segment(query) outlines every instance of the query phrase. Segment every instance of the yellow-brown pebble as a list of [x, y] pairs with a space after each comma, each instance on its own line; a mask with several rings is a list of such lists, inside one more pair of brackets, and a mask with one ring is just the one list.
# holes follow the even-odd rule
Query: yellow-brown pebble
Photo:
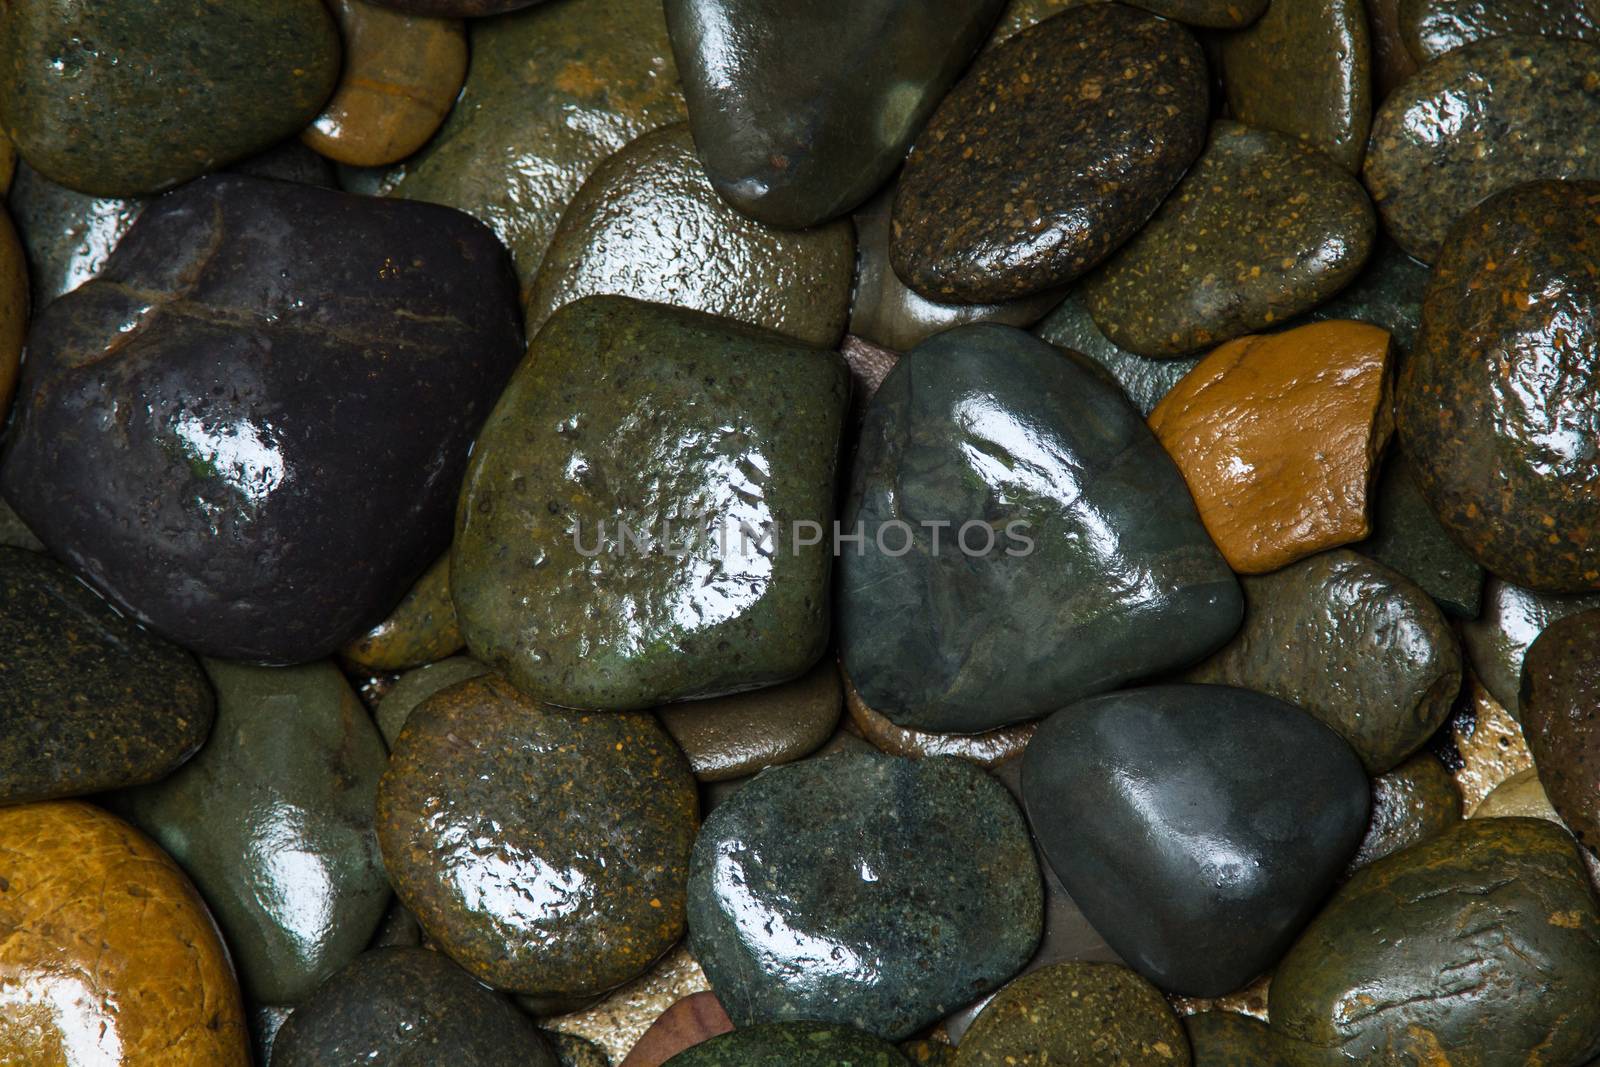
[[1390, 338], [1386, 330], [1363, 323], [1330, 320], [1275, 334], [1240, 338], [1215, 349], [1173, 388], [1151, 414], [1150, 425], [1182, 471], [1209, 533], [1233, 569], [1246, 574], [1266, 573], [1320, 551], [1360, 540], [1369, 534], [1368, 507], [1373, 470], [1393, 427], [1390, 400]]
[[0, 209], [0, 422], [4, 419], [15, 391], [27, 327], [30, 297], [26, 256], [15, 227], [5, 209]]
[[410, 15], [357, 0], [329, 0], [344, 39], [344, 68], [335, 94], [315, 121], [301, 135], [306, 144], [328, 158], [354, 166], [376, 166], [396, 162], [414, 153], [431, 137], [445, 119], [466, 75], [468, 52], [461, 20]]
[[228, 957], [204, 904], [183, 874], [161, 850], [121, 820], [82, 802], [48, 802], [0, 809], [0, 1064], [54, 1067], [183, 1064], [210, 1067], [250, 1067], [248, 1040], [239, 990]]

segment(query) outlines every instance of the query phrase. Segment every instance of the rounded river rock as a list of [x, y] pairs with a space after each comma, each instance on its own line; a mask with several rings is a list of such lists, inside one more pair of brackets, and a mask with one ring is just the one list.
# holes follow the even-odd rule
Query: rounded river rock
[[1526, 739], [1551, 804], [1581, 843], [1600, 852], [1600, 611], [1588, 611], [1559, 620], [1546, 629], [1529, 649], [1522, 668], [1520, 716]]

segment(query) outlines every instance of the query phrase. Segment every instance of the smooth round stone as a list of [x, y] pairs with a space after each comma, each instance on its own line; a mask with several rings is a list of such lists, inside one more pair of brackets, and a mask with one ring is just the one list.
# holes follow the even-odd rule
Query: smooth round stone
[[1537, 593], [1491, 577], [1485, 586], [1482, 612], [1478, 618], [1462, 623], [1460, 630], [1462, 643], [1473, 672], [1493, 697], [1515, 717], [1519, 716], [1519, 689], [1524, 658], [1528, 649], [1546, 627], [1560, 618], [1600, 607], [1600, 594], [1577, 596], [1557, 596]]
[[942, 758], [913, 761], [870, 753], [838, 753], [769, 770], [757, 776], [709, 816], [696, 842], [689, 877], [690, 946], [735, 1026], [803, 1018], [856, 1026], [890, 1040], [903, 1039], [1016, 973], [1031, 956], [1041, 935], [1042, 885], [1024, 820], [1003, 786], [966, 761]]
[[863, 533], [862, 549], [842, 552], [838, 615], [842, 661], [862, 700], [900, 726], [932, 732], [977, 733], [1046, 714], [1072, 699], [1189, 664], [1225, 642], [1236, 630], [1242, 606], [1237, 583], [1205, 533], [1180, 473], [1128, 402], [1096, 365], [1008, 327], [984, 324], [957, 328], [931, 338], [898, 362], [869, 406], [845, 514], [844, 529]]
[[1419, 587], [1399, 574], [1352, 551], [1342, 549], [1314, 556], [1273, 574], [1244, 579], [1245, 621], [1235, 640], [1187, 674], [1190, 681], [1240, 686], [1272, 695], [1300, 707], [1333, 728], [1355, 749], [1371, 774], [1384, 774], [1422, 746], [1443, 724], [1461, 686], [1461, 657], [1454, 633], [1442, 613]]
[[742, 777], [765, 768], [797, 760], [822, 746], [833, 734], [840, 717], [842, 690], [836, 664], [826, 657], [804, 675], [788, 683], [707, 700], [669, 705], [657, 709], [658, 720], [685, 754], [696, 777], [703, 782]]
[[1541, 781], [1556, 811], [1577, 839], [1592, 850], [1600, 850], [1600, 726], [1600, 611], [1588, 611], [1561, 619], [1546, 629], [1530, 647], [1523, 665], [1520, 700], [1521, 723]]
[[1550, 801], [1535, 767], [1529, 766], [1508, 777], [1487, 794], [1470, 816], [1476, 819], [1518, 817], [1541, 818], [1565, 827]]
[[712, 992], [708, 990], [692, 994], [675, 1002], [655, 1020], [629, 1052], [619, 1067], [658, 1067], [685, 1050], [733, 1030], [732, 1023]]
[[1600, 916], [1576, 845], [1565, 831], [1541, 820], [1519, 819], [1469, 819], [1436, 840], [1404, 851], [1360, 871], [1333, 898], [1278, 968], [1272, 983], [1271, 1024], [1275, 1032], [1311, 1047], [1296, 1052], [1296, 1065], [1384, 1057], [1396, 1062], [1472, 1063], [1488, 1067], [1514, 1067], [1528, 1063], [1531, 1049], [1547, 1063], [1581, 1064], [1600, 1047]]
[[1066, 284], [1085, 273], [1140, 229], [1203, 146], [1208, 103], [1205, 62], [1197, 41], [1180, 26], [1118, 3], [1093, 3], [1071, 9], [1018, 34], [980, 58], [940, 105], [906, 161], [893, 210], [892, 265], [909, 286], [932, 300], [977, 304], [1014, 299]]
[[1332, 730], [1290, 705], [1261, 693], [1221, 686], [1169, 685], [1126, 690], [1070, 705], [1044, 722], [1024, 756], [1021, 792], [1043, 855], [1095, 928], [1129, 965], [1167, 991], [1193, 996], [1220, 996], [1244, 986], [1278, 960], [1355, 853], [1368, 824], [1370, 788], [1358, 758]]
[[1352, 868], [1363, 867], [1408, 847], [1436, 838], [1458, 824], [1462, 817], [1462, 798], [1456, 783], [1439, 759], [1425, 750], [1391, 771], [1373, 779], [1371, 814], [1367, 832], [1351, 864]]
[[37, 310], [96, 275], [145, 206], [145, 199], [93, 197], [56, 184], [23, 163], [19, 167], [7, 202], [24, 244], [31, 277], [32, 306]]
[[522, 352], [514, 285], [504, 251], [485, 227], [450, 209], [227, 174], [205, 178], [150, 204], [97, 278], [48, 306], [29, 334], [29, 365], [0, 475], [0, 489], [40, 539], [129, 613], [184, 646], [218, 657], [281, 663], [319, 659], [383, 618], [449, 542], [451, 513], [473, 437]]
[[[687, 117], [667, 34], [661, 0], [609, 0], [605, 3], [541, 3], [512, 17], [469, 23], [470, 69], [462, 93], [440, 131], [418, 156], [407, 162], [394, 194], [458, 207], [489, 225], [510, 251], [526, 296], [566, 205], [598, 164], [641, 134]], [[420, 14], [459, 14], [460, 6], [489, 6], [481, 0], [404, 0], [431, 6]]]
[[1280, 1047], [1279, 1040], [1266, 1023], [1251, 1017], [1224, 1011], [1209, 1011], [1186, 1017], [1183, 1022], [1191, 1047], [1193, 1067], [1289, 1067], [1288, 1060]]
[[[1219, 37], [1221, 76], [1231, 116], [1240, 122], [1281, 132], [1325, 153], [1346, 170], [1358, 174], [1367, 141], [1373, 106], [1371, 87], [1371, 48], [1367, 13], [1361, 0], [1295, 0], [1268, 5], [1264, 14], [1248, 28]], [[1294, 254], [1293, 243], [1285, 245], [1285, 254]]]
[[343, 646], [340, 655], [350, 663], [375, 671], [404, 670], [441, 660], [460, 650], [464, 643], [455, 613], [449, 581], [449, 557], [447, 552], [427, 570], [386, 619], [361, 636]]
[[406, 721], [416, 708], [435, 693], [463, 681], [490, 673], [489, 668], [469, 656], [456, 656], [417, 668], [402, 675], [378, 703], [374, 718], [389, 748], [393, 748]]
[[933, 6], [916, 0], [814, 0], [777, 5], [765, 0], [667, 0], [665, 12], [699, 156], [715, 190], [739, 211], [764, 223], [785, 228], [813, 227], [852, 210], [884, 185], [901, 164], [912, 141], [987, 36], [1005, 0], [950, 0]]
[[1234, 29], [1248, 25], [1259, 19], [1268, 8], [1270, 0], [1137, 0], [1134, 5], [1164, 17], [1196, 26], [1214, 29]]
[[252, 1005], [247, 1013], [255, 1065], [270, 1065], [272, 1050], [278, 1033], [294, 1009], [288, 1007], [265, 1005]]
[[343, 1067], [354, 1064], [453, 1064], [462, 1067], [558, 1067], [555, 1055], [533, 1022], [504, 997], [486, 988], [440, 953], [420, 948], [387, 948], [366, 952], [342, 969], [297, 1007], [274, 1041], [272, 1067]]
[[115, 794], [110, 800], [116, 810], [159, 842], [194, 880], [214, 910], [253, 1002], [293, 1005], [366, 948], [391, 898], [373, 830], [373, 804], [387, 758], [383, 742], [368, 713], [335, 666], [326, 662], [291, 668], [264, 668], [207, 660], [204, 665], [217, 694], [216, 725], [201, 752], [164, 781]]
[[1203, 356], [1156, 359], [1126, 351], [1108, 340], [1095, 323], [1084, 301], [1081, 286], [1068, 295], [1034, 330], [1035, 335], [1055, 346], [1085, 355], [1114, 377], [1129, 399], [1143, 416], [1147, 416], [1170, 390], [1202, 360]]
[[811, 344], [831, 348], [841, 339], [849, 314], [856, 247], [848, 220], [800, 232], [778, 230], [749, 218], [725, 202], [708, 181], [687, 126], [679, 124], [643, 135], [600, 165], [574, 197], [551, 240], [526, 306], [527, 333], [532, 337], [559, 307], [594, 294], [611, 294], [692, 309], [767, 328]]
[[335, 24], [320, 0], [117, 0], [88, 4], [67, 0], [17, 0], [0, 14], [0, 121], [26, 161], [49, 178], [81, 192], [114, 197], [148, 194], [172, 187], [292, 136], [312, 119], [333, 90], [340, 64], [340, 40]]
[[1600, 21], [1586, 3], [1573, 3], [1568, 0], [1399, 0], [1397, 22], [1406, 47], [1418, 64], [1425, 65], [1448, 52], [1479, 40], [1517, 35], [1600, 41]]
[[693, 778], [680, 753], [650, 715], [605, 712], [586, 715], [541, 705], [523, 696], [496, 675], [464, 681], [429, 698], [411, 715], [398, 739], [378, 797], [377, 822], [384, 861], [399, 897], [417, 917], [428, 937], [479, 979], [509, 992], [562, 998], [604, 992], [644, 972], [683, 932], [685, 875], [695, 830], [697, 804]]
[[1093, 318], [1109, 340], [1127, 350], [1151, 357], [1180, 356], [1288, 321], [1333, 296], [1356, 278], [1374, 245], [1377, 221], [1362, 185], [1319, 152], [1276, 132], [1219, 120], [1204, 153], [1148, 224], [1085, 283], [1083, 294]]
[[328, 158], [352, 166], [380, 166], [406, 158], [427, 142], [445, 120], [466, 76], [468, 62], [466, 34], [460, 21], [403, 14], [364, 0], [332, 0], [330, 7], [337, 20], [344, 46], [344, 64], [334, 95], [301, 136], [306, 144]]
[[[539, 334], [477, 439], [460, 500], [451, 578], [458, 617], [471, 652], [535, 698], [566, 707], [630, 709], [723, 694], [793, 679], [821, 658], [828, 633], [829, 528], [837, 451], [848, 398], [848, 372], [837, 354], [693, 311], [602, 295], [565, 306]], [[639, 547], [640, 537], [656, 541], [657, 551]]]
[[976, 1020], [957, 1050], [954, 1067], [1045, 1067], [1052, 1064], [1113, 1063], [1130, 1067], [1189, 1067], [1189, 1046], [1182, 1025], [1158, 989], [1129, 969], [1110, 963], [1063, 963], [1022, 976], [1003, 989]]
[[850, 1027], [826, 1022], [787, 1021], [745, 1027], [691, 1048], [667, 1061], [668, 1067], [753, 1067], [758, 1064], [781, 1064], [785, 1067], [907, 1067], [909, 1061], [893, 1046], [869, 1034]]
[[1374, 490], [1371, 508], [1372, 537], [1352, 547], [1417, 583], [1449, 616], [1471, 620], [1479, 614], [1485, 572], [1446, 531], [1426, 501], [1411, 466], [1397, 447], [1386, 457]]
[[1363, 177], [1388, 231], [1409, 254], [1430, 263], [1436, 259], [1454, 222], [1491, 195], [1531, 179], [1600, 179], [1600, 50], [1588, 42], [1523, 36], [1486, 39], [1453, 52], [1430, 64], [1383, 102], [1376, 114]]
[[81, 583], [69, 569], [41, 554], [7, 546], [0, 549], [0, 725], [0, 804], [69, 797], [154, 781], [173, 771], [200, 748], [212, 726], [215, 699], [200, 666], [189, 653], [137, 625]]
[[845, 702], [851, 723], [861, 736], [881, 751], [893, 755], [915, 758], [938, 756], [959, 757], [990, 768], [1021, 754], [1036, 728], [1032, 722], [976, 734], [937, 733], [901, 727], [865, 703], [853, 685], [845, 680]]
[[1462, 219], [1436, 265], [1427, 293], [1421, 335], [1400, 379], [1396, 404], [1400, 440], [1412, 462], [1424, 494], [1446, 529], [1488, 570], [1505, 580], [1548, 593], [1577, 593], [1600, 589], [1600, 453], [1594, 446], [1600, 415], [1592, 398], [1600, 386], [1600, 301], [1589, 274], [1600, 240], [1600, 182], [1535, 182], [1495, 195]]
[[6, 843], [0, 865], [0, 1004], [0, 1062], [41, 1067], [82, 1064], [130, 1065], [165, 1063], [204, 1064], [208, 1067], [250, 1067], [249, 1040], [240, 996], [226, 950], [199, 895], [168, 857], [126, 824], [84, 802], [50, 802], [0, 808], [0, 839]]

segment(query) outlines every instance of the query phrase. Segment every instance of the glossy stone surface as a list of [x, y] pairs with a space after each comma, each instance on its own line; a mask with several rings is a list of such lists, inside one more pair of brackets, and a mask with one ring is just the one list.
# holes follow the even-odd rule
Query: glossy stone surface
[[38, 536], [123, 608], [179, 643], [212, 656], [299, 663], [325, 655], [382, 618], [446, 545], [450, 513], [473, 436], [522, 350], [506, 253], [487, 230], [455, 211], [251, 178], [216, 175], [149, 205], [96, 279], [50, 305], [33, 326], [18, 420], [9, 435], [0, 488]]
[[689, 879], [690, 945], [733, 1023], [811, 1019], [860, 1027], [890, 1040], [900, 1040], [1002, 982], [1026, 962], [1039, 940], [1043, 902], [1039, 874], [1023, 817], [1002, 785], [965, 761], [942, 758], [914, 761], [868, 753], [840, 753], [763, 771], [709, 816], [695, 844]]
[[[848, 395], [848, 376], [839, 356], [776, 335], [694, 312], [614, 297], [592, 297], [562, 309], [540, 333], [478, 438], [461, 496], [452, 560], [452, 587], [463, 632], [474, 655], [538, 699], [569, 707], [625, 709], [727, 693], [791, 679], [818, 661], [827, 640], [830, 544], [805, 545], [803, 521], [830, 530], [836, 456]], [[670, 543], [684, 555], [638, 550], [638, 535]], [[778, 552], [761, 535], [768, 522], [785, 543]]]
[[992, 767], [1020, 755], [1034, 732], [1035, 724], [1030, 722], [974, 734], [928, 732], [899, 726], [863, 701], [858, 691], [846, 679], [845, 700], [851, 724], [860, 735], [878, 749], [889, 754], [913, 758], [948, 756], [962, 758], [986, 767]]
[[794, 761], [817, 749], [832, 736], [840, 716], [842, 692], [837, 666], [826, 657], [805, 674], [791, 682], [707, 700], [667, 705], [657, 710], [658, 719], [689, 760], [692, 769], [699, 781], [718, 781], [752, 774], [766, 767]]
[[1222, 1011], [1210, 1011], [1186, 1017], [1183, 1022], [1190, 1043], [1193, 1067], [1290, 1067], [1277, 1037], [1266, 1023], [1248, 1016]]
[[274, 1040], [272, 1067], [339, 1067], [359, 1063], [407, 1065], [450, 1064], [459, 1067], [558, 1067], [555, 1055], [533, 1022], [506, 999], [483, 986], [442, 954], [421, 948], [387, 948], [366, 952], [342, 969], [297, 1007]]
[[1600, 182], [1536, 182], [1494, 196], [1461, 219], [1429, 282], [1419, 342], [1400, 379], [1396, 405], [1400, 438], [1430, 505], [1444, 525], [1481, 565], [1503, 579], [1543, 592], [1576, 593], [1600, 589], [1600, 460], [1592, 440], [1600, 421], [1591, 397], [1600, 386], [1600, 301], [1588, 274], [1600, 242]]
[[402, 160], [424, 145], [446, 118], [467, 73], [467, 37], [460, 21], [401, 14], [365, 0], [331, 0], [330, 7], [337, 20], [344, 48], [344, 62], [335, 94], [301, 136], [306, 144], [330, 159], [353, 166], [378, 166]]
[[1377, 221], [1361, 184], [1329, 162], [1329, 158], [1283, 134], [1219, 120], [1204, 153], [1146, 226], [1085, 283], [1084, 296], [1096, 323], [1112, 343], [1145, 356], [1179, 356], [1284, 322], [1330, 298], [1355, 279], [1375, 244]]
[[1586, 42], [1536, 37], [1503, 37], [1477, 42], [1438, 59], [1383, 102], [1374, 118], [1364, 178], [1387, 230], [1409, 254], [1432, 263], [1454, 221], [1494, 193], [1533, 179], [1600, 179], [1600, 49]]
[[1450, 616], [1472, 620], [1479, 614], [1484, 580], [1484, 570], [1452, 539], [1428, 505], [1409, 463], [1398, 448], [1390, 448], [1373, 491], [1371, 510], [1372, 537], [1353, 547], [1417, 583]]
[[1563, 618], [1546, 629], [1530, 647], [1523, 665], [1520, 698], [1521, 723], [1541, 781], [1554, 808], [1577, 839], [1592, 850], [1600, 850], [1600, 715], [1600, 612], [1590, 611]]
[[1600, 19], [1587, 3], [1573, 3], [1562, 0], [1399, 0], [1397, 22], [1406, 47], [1418, 64], [1426, 64], [1447, 52], [1479, 40], [1517, 35], [1569, 38], [1591, 41], [1600, 40]]
[[479, 979], [504, 990], [547, 997], [600, 993], [642, 973], [677, 940], [684, 927], [684, 882], [696, 821], [695, 784], [683, 757], [650, 715], [612, 713], [582, 714], [544, 706], [524, 697], [497, 675], [462, 682], [429, 698], [410, 716], [397, 742], [378, 797], [377, 822], [384, 861], [399, 898], [414, 912], [428, 937]]
[[340, 60], [339, 32], [320, 0], [142, 0], [86, 4], [70, 0], [17, 0], [0, 12], [0, 121], [28, 164], [52, 179], [77, 190], [103, 196], [143, 195], [175, 186], [294, 135], [314, 117], [335, 86]]
[[1184, 28], [1122, 4], [1096, 4], [1078, 6], [1018, 34], [982, 57], [942, 102], [906, 161], [893, 210], [891, 258], [896, 274], [930, 300], [977, 303], [1014, 299], [1071, 282], [1136, 233], [1203, 147], [1208, 104], [1205, 62], [1198, 44]]
[[460, 650], [464, 643], [455, 614], [449, 583], [449, 559], [447, 553], [429, 567], [387, 618], [361, 636], [349, 642], [340, 650], [343, 658], [356, 665], [378, 671], [403, 670], [441, 660]]
[[[840, 559], [839, 622], [843, 664], [865, 703], [899, 725], [926, 731], [973, 733], [1040, 716], [1078, 697], [1189, 663], [1225, 642], [1239, 624], [1240, 597], [1235, 579], [1206, 535], [1179, 473], [1136, 412], [1095, 366], [1008, 327], [982, 324], [938, 334], [899, 361], [873, 399], [863, 429], [843, 524], [866, 535], [860, 554], [847, 546]], [[916, 551], [901, 551], [908, 534]]]
[[1058, 347], [1074, 351], [1088, 357], [1112, 375], [1141, 414], [1147, 416], [1172, 387], [1200, 362], [1203, 356], [1156, 359], [1138, 355], [1119, 347], [1106, 338], [1092, 318], [1082, 296], [1082, 287], [1077, 287], [1032, 331], [1040, 338]]
[[1600, 916], [1575, 844], [1560, 827], [1530, 819], [1473, 819], [1433, 841], [1395, 855], [1361, 871], [1337, 893], [1278, 968], [1272, 986], [1272, 1028], [1312, 1047], [1296, 1053], [1297, 1066], [1344, 1060], [1408, 1063], [1471, 1063], [1495, 1067], [1527, 1064], [1532, 1049], [1547, 1063], [1579, 1064], [1600, 1052], [1600, 1000], [1595, 997], [1595, 975], [1600, 972]]
[[844, 220], [804, 232], [781, 231], [748, 218], [719, 197], [708, 180], [686, 126], [679, 124], [643, 135], [598, 166], [573, 199], [552, 238], [527, 303], [526, 326], [532, 337], [558, 308], [587, 296], [605, 293], [687, 308], [766, 328], [823, 347], [833, 347], [843, 333], [849, 313], [856, 250], [849, 222]]
[[40, 553], [0, 547], [0, 717], [0, 804], [75, 796], [153, 781], [172, 771], [200, 747], [211, 728], [214, 706], [212, 691], [194, 657], [118, 613], [63, 566]]
[[118, 811], [160, 843], [195, 882], [215, 912], [251, 999], [262, 1004], [294, 1004], [364, 949], [391, 899], [373, 831], [373, 803], [387, 757], [379, 732], [336, 667], [326, 662], [291, 668], [263, 668], [207, 660], [204, 665], [217, 694], [216, 725], [201, 752], [164, 781], [119, 793], [110, 800]]
[[1113, 1063], [1130, 1067], [1189, 1067], [1188, 1043], [1181, 1023], [1158, 990], [1129, 969], [1110, 963], [1063, 963], [1022, 976], [1002, 990], [977, 1019], [959, 1047], [954, 1067], [1040, 1067], [1060, 1063]]
[[670, 1067], [748, 1067], [755, 1064], [782, 1064], [786, 1067], [906, 1067], [910, 1062], [892, 1045], [857, 1029], [833, 1023], [801, 1021], [787, 1021], [747, 1027], [700, 1044], [666, 1061]]
[[1358, 758], [1338, 736], [1307, 714], [1264, 694], [1230, 687], [1173, 685], [1130, 689], [1070, 705], [1044, 722], [1023, 759], [1023, 797], [1041, 851], [1085, 915], [1128, 964], [1166, 990], [1193, 996], [1220, 996], [1246, 984], [1278, 960], [1356, 851], [1368, 823], [1369, 785]]
[[619, 1067], [660, 1067], [678, 1053], [733, 1030], [732, 1023], [712, 992], [702, 991], [680, 999], [661, 1014], [629, 1052]]
[[[542, 3], [511, 17], [469, 23], [470, 69], [463, 91], [443, 127], [422, 153], [406, 164], [396, 195], [454, 206], [486, 222], [509, 248], [526, 295], [564, 209], [596, 165], [643, 133], [686, 118], [660, 0], [609, 0], [605, 3]], [[434, 9], [431, 14], [460, 13]]]
[[1268, 5], [1264, 14], [1246, 29], [1220, 36], [1221, 75], [1231, 116], [1244, 124], [1279, 131], [1323, 152], [1348, 171], [1358, 173], [1366, 146], [1374, 101], [1371, 90], [1371, 49], [1367, 13], [1361, 0], [1298, 0]]
[[699, 156], [715, 190], [742, 213], [770, 225], [789, 228], [813, 227], [850, 211], [882, 187], [900, 165], [915, 136], [986, 37], [1006, 0], [954, 0], [934, 5], [904, 0], [831, 0], [779, 5], [766, 0], [668, 0], [664, 7]]
[[404, 674], [382, 698], [375, 711], [374, 718], [388, 746], [392, 749], [412, 711], [434, 693], [460, 682], [489, 673], [489, 668], [467, 656], [456, 656], [417, 668]]
[[80, 193], [49, 180], [25, 164], [20, 165], [7, 202], [26, 249], [34, 310], [40, 310], [59, 295], [72, 290], [99, 272], [110, 254], [144, 208], [143, 198], [107, 198]]
[[1461, 656], [1449, 623], [1422, 590], [1402, 576], [1354, 552], [1339, 549], [1312, 557], [1275, 573], [1245, 579], [1245, 621], [1231, 643], [1186, 675], [1192, 681], [1240, 686], [1267, 693], [1298, 706], [1326, 723], [1352, 745], [1372, 774], [1385, 773], [1415, 751], [1444, 723], [1461, 684]]
[[1442, 763], [1432, 753], [1424, 751], [1414, 756], [1391, 771], [1373, 779], [1371, 814], [1367, 832], [1350, 866], [1362, 867], [1408, 847], [1438, 837], [1460, 822], [1462, 815], [1462, 799], [1459, 789]]
[[1493, 697], [1515, 717], [1519, 714], [1520, 679], [1526, 651], [1547, 626], [1559, 619], [1584, 611], [1600, 607], [1600, 594], [1577, 596], [1557, 596], [1537, 593], [1491, 577], [1485, 586], [1481, 616], [1460, 626], [1462, 644], [1473, 671]]

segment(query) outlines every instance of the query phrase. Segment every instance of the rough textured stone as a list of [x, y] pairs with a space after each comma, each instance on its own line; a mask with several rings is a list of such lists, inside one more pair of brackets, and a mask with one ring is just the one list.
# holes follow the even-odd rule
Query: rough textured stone
[[1485, 586], [1482, 612], [1478, 618], [1463, 623], [1460, 628], [1462, 643], [1473, 672], [1496, 701], [1515, 718], [1519, 715], [1519, 690], [1525, 652], [1545, 628], [1558, 619], [1580, 612], [1600, 607], [1600, 594], [1576, 596], [1557, 596], [1537, 593], [1491, 577]]
[[403, 670], [441, 660], [460, 650], [464, 643], [455, 614], [449, 583], [449, 559], [447, 554], [438, 559], [421, 577], [387, 618], [358, 638], [347, 643], [341, 650], [342, 657], [355, 665], [377, 671]]
[[842, 693], [837, 666], [826, 657], [803, 676], [787, 683], [708, 700], [668, 705], [656, 710], [662, 725], [685, 754], [698, 780], [717, 781], [749, 775], [767, 767], [794, 761], [817, 749], [832, 736], [840, 716]]
[[456, 656], [420, 667], [404, 674], [378, 703], [374, 718], [391, 750], [412, 711], [433, 694], [462, 681], [490, 673], [489, 668], [467, 656]]
[[1424, 65], [1452, 50], [1482, 39], [1519, 35], [1570, 38], [1591, 41], [1600, 40], [1600, 20], [1587, 2], [1572, 3], [1568, 0], [1398, 0], [1397, 26], [1409, 53], [1418, 65]]
[[1600, 851], [1600, 736], [1600, 628], [1600, 611], [1587, 611], [1554, 622], [1530, 646], [1523, 666], [1520, 696], [1521, 719], [1526, 739], [1551, 803], [1577, 839], [1593, 851]]
[[1398, 448], [1391, 448], [1374, 489], [1371, 510], [1372, 536], [1354, 548], [1418, 583], [1448, 615], [1471, 620], [1479, 614], [1485, 572], [1444, 529], [1424, 497], [1411, 466]]
[[668, 1067], [748, 1067], [755, 1064], [782, 1064], [786, 1067], [906, 1067], [908, 1061], [891, 1045], [871, 1035], [847, 1026], [823, 1022], [788, 1021], [747, 1027], [700, 1044], [668, 1060]]
[[1373, 796], [1367, 833], [1351, 864], [1352, 868], [1363, 867], [1403, 849], [1440, 836], [1461, 821], [1462, 801], [1459, 789], [1442, 763], [1432, 753], [1424, 751], [1372, 781]]

